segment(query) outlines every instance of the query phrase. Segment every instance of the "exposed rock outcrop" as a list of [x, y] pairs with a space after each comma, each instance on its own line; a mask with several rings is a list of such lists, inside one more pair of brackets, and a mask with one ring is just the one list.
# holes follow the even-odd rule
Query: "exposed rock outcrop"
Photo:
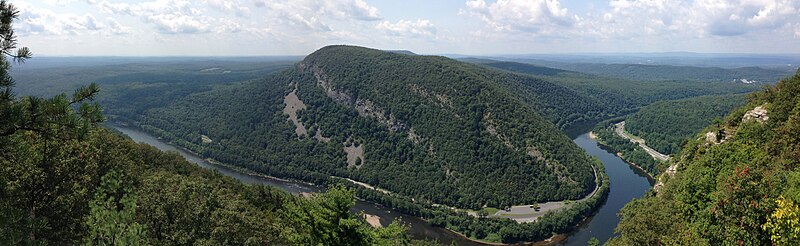
[[299, 98], [296, 93], [297, 91], [297, 84], [294, 84], [295, 88], [292, 92], [285, 96], [284, 100], [285, 106], [283, 113], [288, 115], [288, 119], [294, 124], [296, 128], [295, 131], [298, 137], [308, 136], [306, 127], [300, 121], [297, 116], [297, 112], [307, 108], [305, 104]]
[[315, 139], [319, 142], [327, 143], [331, 141], [331, 138], [329, 137], [324, 137], [322, 134], [322, 130], [319, 128], [318, 127], [314, 136], [314, 140]]
[[364, 150], [363, 145], [357, 145], [354, 143], [352, 143], [348, 146], [347, 144], [343, 149], [347, 155], [347, 168], [354, 167], [360, 169], [364, 164]]
[[747, 112], [746, 112], [742, 119], [742, 122], [747, 122], [752, 120], [756, 120], [760, 123], [762, 123], [766, 122], [769, 118], [767, 114], [769, 112], [763, 107], [765, 106], [759, 106]]

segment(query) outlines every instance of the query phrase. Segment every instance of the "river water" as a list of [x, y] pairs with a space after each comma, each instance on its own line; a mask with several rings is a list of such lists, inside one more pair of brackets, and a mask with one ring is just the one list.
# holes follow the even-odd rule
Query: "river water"
[[[581, 225], [577, 231], [569, 234], [567, 239], [563, 241], [558, 245], [584, 245], [592, 237], [597, 237], [602, 243], [613, 236], [613, 230], [620, 221], [616, 214], [631, 199], [643, 196], [653, 183], [641, 171], [630, 166], [615, 155], [603, 149], [593, 140], [586, 133], [572, 140], [591, 155], [597, 157], [603, 162], [611, 184], [611, 188], [608, 199], [592, 218]], [[223, 174], [249, 184], [261, 184], [273, 186], [294, 194], [302, 192], [318, 192], [324, 189], [320, 187], [301, 183], [245, 174], [229, 168], [209, 163], [199, 156], [165, 143], [149, 134], [138, 129], [122, 126], [112, 125], [112, 127], [128, 136], [136, 142], [142, 142], [153, 146], [163, 151], [176, 151], [188, 160], [204, 168], [216, 170]], [[412, 238], [419, 239], [435, 239], [447, 245], [453, 242], [458, 245], [480, 245], [442, 228], [432, 226], [420, 218], [405, 215], [376, 204], [359, 201], [352, 210], [380, 216], [381, 224], [388, 225], [395, 219], [400, 219], [410, 226], [409, 232]]]

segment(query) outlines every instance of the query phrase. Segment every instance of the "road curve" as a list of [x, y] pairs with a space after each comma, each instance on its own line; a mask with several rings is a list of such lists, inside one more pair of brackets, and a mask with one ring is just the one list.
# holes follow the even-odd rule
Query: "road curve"
[[598, 175], [596, 168], [592, 165], [596, 182], [596, 186], [593, 192], [578, 200], [568, 202], [564, 201], [557, 201], [541, 203], [538, 204], [539, 208], [538, 210], [532, 207], [534, 205], [523, 205], [513, 206], [505, 210], [501, 210], [492, 215], [488, 216], [494, 218], [506, 218], [511, 219], [519, 223], [535, 222], [539, 218], [543, 216], [548, 212], [558, 210], [567, 206], [584, 201], [594, 196], [598, 192], [602, 185], [602, 181]]
[[640, 138], [631, 137], [630, 135], [626, 133], [624, 128], [625, 126], [625, 121], [615, 124], [615, 131], [617, 135], [625, 139], [629, 140], [633, 143], [637, 143], [641, 147], [650, 155], [654, 158], [661, 161], [668, 161], [670, 158], [670, 156], [660, 153], [646, 145], [644, 140]]

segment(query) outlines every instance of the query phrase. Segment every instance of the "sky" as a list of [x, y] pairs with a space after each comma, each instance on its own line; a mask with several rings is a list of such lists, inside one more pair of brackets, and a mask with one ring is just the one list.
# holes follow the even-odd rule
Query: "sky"
[[384, 49], [410, 50], [422, 54], [453, 54], [476, 55], [589, 53], [663, 52], [732, 53], [800, 53], [800, 0], [190, 0], [162, 0], [140, 1], [116, 0], [9, 0], [21, 11], [15, 25], [20, 45], [29, 47], [35, 55], [54, 56], [247, 56], [306, 55], [326, 45], [345, 44]]

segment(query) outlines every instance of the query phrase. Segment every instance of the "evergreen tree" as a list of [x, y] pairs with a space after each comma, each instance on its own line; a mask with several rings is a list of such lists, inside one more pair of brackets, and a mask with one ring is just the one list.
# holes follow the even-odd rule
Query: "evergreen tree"
[[90, 245], [145, 245], [144, 229], [142, 225], [134, 221], [136, 214], [136, 197], [130, 185], [123, 182], [123, 175], [115, 171], [111, 171], [102, 177], [102, 183], [95, 193], [95, 199], [90, 203], [91, 213], [86, 217], [86, 222], [89, 232], [85, 244]]

